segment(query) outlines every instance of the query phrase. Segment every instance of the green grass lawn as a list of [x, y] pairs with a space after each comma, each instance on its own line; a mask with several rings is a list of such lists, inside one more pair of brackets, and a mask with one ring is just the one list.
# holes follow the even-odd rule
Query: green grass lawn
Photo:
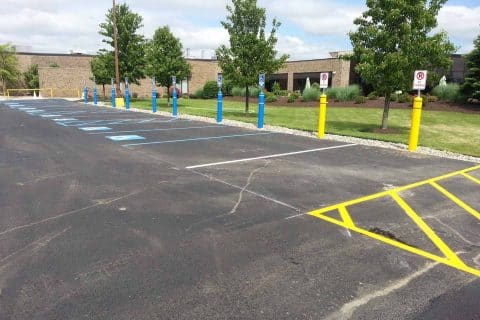
[[[434, 111], [423, 111], [419, 145], [441, 150], [446, 150], [467, 155], [480, 156], [480, 116], [476, 114], [470, 114], [454, 112]], [[364, 108], [360, 106], [355, 108], [327, 108], [327, 133], [408, 144], [408, 139], [410, 124], [411, 110], [390, 109], [389, 127], [398, 130], [398, 134], [384, 134], [370, 132], [376, 128], [380, 127], [383, 109]], [[265, 124], [280, 126], [312, 132], [317, 131], [318, 115], [318, 108], [306, 107], [269, 107], [267, 102], [265, 113]], [[203, 116], [216, 118], [216, 100], [205, 100], [179, 99], [179, 113]], [[244, 102], [224, 101], [224, 118], [252, 123], [257, 123], [257, 105], [253, 104], [250, 107], [250, 114], [244, 115]], [[132, 107], [151, 110], [151, 100], [136, 100], [132, 102]], [[168, 107], [166, 99], [157, 99], [158, 111], [171, 111], [171, 107]]]

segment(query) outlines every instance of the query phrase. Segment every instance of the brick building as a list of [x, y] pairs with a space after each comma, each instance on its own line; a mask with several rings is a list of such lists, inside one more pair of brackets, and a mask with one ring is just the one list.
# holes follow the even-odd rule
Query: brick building
[[[19, 52], [17, 55], [22, 72], [26, 70], [30, 65], [37, 64], [39, 68], [39, 80], [41, 88], [53, 88], [55, 96], [62, 97], [75, 95], [83, 86], [85, 82], [89, 88], [94, 85], [91, 79], [90, 62], [94, 56], [82, 54], [58, 54], [36, 53], [25, 53]], [[267, 89], [271, 88], [274, 82], [279, 82], [282, 88], [290, 91], [303, 89], [308, 76], [312, 83], [319, 82], [320, 72], [327, 72], [331, 75], [330, 80], [332, 87], [343, 87], [351, 84], [351, 62], [340, 59], [339, 53], [331, 53], [333, 58], [287, 62], [285, 67], [275, 74], [268, 75]], [[189, 78], [179, 82], [183, 92], [191, 94], [204, 85], [207, 80], [216, 80], [216, 75], [221, 71], [216, 60], [206, 59], [187, 59], [192, 71]], [[151, 87], [151, 79], [142, 79], [139, 85], [130, 85], [130, 92], [142, 97], [150, 97]], [[105, 90], [107, 95], [110, 91], [109, 85]], [[99, 87], [100, 92], [104, 91]]]

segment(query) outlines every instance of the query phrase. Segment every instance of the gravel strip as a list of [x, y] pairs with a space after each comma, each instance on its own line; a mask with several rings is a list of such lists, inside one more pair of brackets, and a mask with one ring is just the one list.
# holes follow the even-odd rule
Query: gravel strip
[[[389, 149], [399, 150], [407, 152], [407, 145], [399, 143], [386, 142], [377, 140], [366, 139], [354, 137], [326, 134], [324, 139], [349, 143], [353, 143], [361, 145], [377, 147]], [[469, 162], [480, 163], [480, 158], [451, 152], [443, 150], [438, 150], [421, 146], [417, 148], [416, 153], [420, 154], [464, 161]], [[263, 130], [295, 135], [307, 137], [316, 139], [316, 133], [309, 132], [282, 127], [277, 126], [265, 125]], [[239, 121], [224, 119], [222, 124], [230, 126], [258, 130], [256, 125]], [[206, 117], [183, 114], [179, 114], [178, 118], [198, 121], [210, 123], [216, 123], [215, 119]], [[131, 111], [152, 114], [152, 112], [148, 110], [135, 108], [130, 108]], [[157, 115], [172, 117], [171, 113], [162, 111], [158, 111]], [[108, 106], [103, 103], [98, 104], [102, 106]]]

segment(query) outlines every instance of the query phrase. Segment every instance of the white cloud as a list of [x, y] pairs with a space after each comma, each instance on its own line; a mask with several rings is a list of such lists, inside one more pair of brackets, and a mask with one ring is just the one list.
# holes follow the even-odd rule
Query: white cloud
[[327, 41], [322, 42], [318, 43], [312, 43], [306, 42], [299, 38], [294, 36], [285, 36], [279, 35], [278, 40], [277, 49], [280, 54], [287, 54], [290, 56], [289, 60], [302, 60], [313, 59], [328, 58], [330, 57], [329, 53], [335, 51], [342, 51], [346, 48], [339, 48], [338, 44]]
[[461, 46], [460, 52], [469, 52], [473, 47], [473, 41], [480, 32], [480, 6], [472, 8], [469, 8], [465, 6], [454, 6], [446, 5], [440, 10], [438, 18], [439, 29], [442, 29], [446, 31], [450, 37], [456, 44]]
[[[93, 53], [103, 46], [98, 30], [98, 25], [105, 20], [105, 14], [111, 5], [111, 1], [95, 1], [73, 2], [61, 0], [43, 0], [40, 6], [38, 0], [2, 0], [2, 9], [0, 13], [0, 43], [10, 42], [16, 44], [33, 46], [34, 50], [65, 52], [72, 50]], [[309, 0], [295, 1], [259, 0], [259, 5], [266, 8], [268, 15], [278, 17], [284, 24], [279, 31], [278, 52], [289, 53], [293, 59], [308, 59], [328, 56], [328, 52], [346, 49], [348, 41], [347, 33], [354, 29], [353, 20], [361, 14], [366, 8], [363, 1], [358, 0], [357, 4], [348, 4], [331, 0]], [[160, 26], [169, 25], [173, 33], [182, 40], [184, 48], [190, 48], [193, 55], [200, 56], [203, 49], [208, 58], [219, 45], [228, 43], [228, 35], [219, 23], [227, 16], [225, 6], [231, 1], [225, 0], [190, 0], [178, 1], [156, 0], [126, 1], [132, 10], [142, 15], [144, 19], [144, 27], [140, 32], [151, 38], [155, 29]], [[480, 7], [454, 6], [448, 5], [441, 9], [438, 19], [440, 28], [447, 31], [452, 41], [457, 45], [462, 47], [461, 52], [470, 51], [474, 39], [480, 32]], [[118, 4], [126, 0], [117, 0]]]
[[360, 16], [365, 6], [339, 4], [332, 1], [320, 0], [306, 0], [299, 2], [290, 1], [286, 2], [282, 1], [269, 1], [269, 2], [269, 9], [271, 9], [271, 14], [279, 16], [282, 19], [287, 19], [300, 27], [306, 32], [317, 35], [334, 35], [346, 37], [347, 33], [352, 30], [354, 26], [353, 21], [356, 17]]

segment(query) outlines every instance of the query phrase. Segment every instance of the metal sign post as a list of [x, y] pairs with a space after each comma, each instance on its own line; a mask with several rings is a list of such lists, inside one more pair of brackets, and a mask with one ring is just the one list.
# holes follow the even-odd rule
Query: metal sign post
[[83, 91], [84, 97], [84, 104], [87, 104], [88, 102], [88, 89], [86, 84], [86, 80], [84, 80], [84, 87]]
[[217, 123], [221, 123], [223, 119], [223, 97], [222, 88], [223, 80], [223, 76], [220, 72], [217, 76], [217, 85], [219, 90], [217, 96]]
[[172, 76], [173, 94], [172, 92], [173, 98], [173, 107], [172, 114], [175, 118], [177, 116], [178, 112], [177, 100], [176, 83], [176, 76]]
[[126, 77], [125, 80], [125, 100], [126, 98], [125, 108], [128, 110], [130, 107], [130, 97], [129, 88], [128, 77]]
[[327, 96], [325, 93], [325, 89], [329, 88], [328, 87], [329, 77], [329, 73], [321, 73], [320, 76], [320, 88], [322, 89], [322, 93], [320, 97], [319, 115], [318, 124], [318, 132], [317, 134], [318, 138], [322, 138], [325, 136], [326, 118], [327, 100]]
[[111, 82], [111, 87], [112, 85], [111, 92], [111, 104], [114, 109], [116, 107], [115, 103], [116, 99], [116, 91], [114, 85], [115, 85], [114, 80], [112, 77]]
[[409, 145], [408, 147], [409, 151], [414, 151], [417, 149], [419, 137], [419, 133], [421, 121], [421, 117], [423, 100], [421, 96], [421, 90], [425, 90], [426, 86], [427, 78], [427, 70], [417, 70], [414, 74], [413, 89], [418, 90], [418, 95], [414, 99], [412, 111], [411, 127], [409, 139]]
[[261, 88], [259, 96], [258, 118], [258, 128], [261, 129], [264, 127], [264, 116], [265, 100], [265, 96], [263, 92], [263, 91], [265, 84], [265, 73], [263, 73], [259, 75], [259, 85]]
[[97, 105], [98, 102], [97, 97], [97, 93], [96, 80], [94, 76], [93, 79], [94, 84], [93, 93], [93, 99], [94, 105]]
[[157, 99], [156, 82], [155, 77], [152, 77], [152, 113], [156, 113], [157, 111]]

